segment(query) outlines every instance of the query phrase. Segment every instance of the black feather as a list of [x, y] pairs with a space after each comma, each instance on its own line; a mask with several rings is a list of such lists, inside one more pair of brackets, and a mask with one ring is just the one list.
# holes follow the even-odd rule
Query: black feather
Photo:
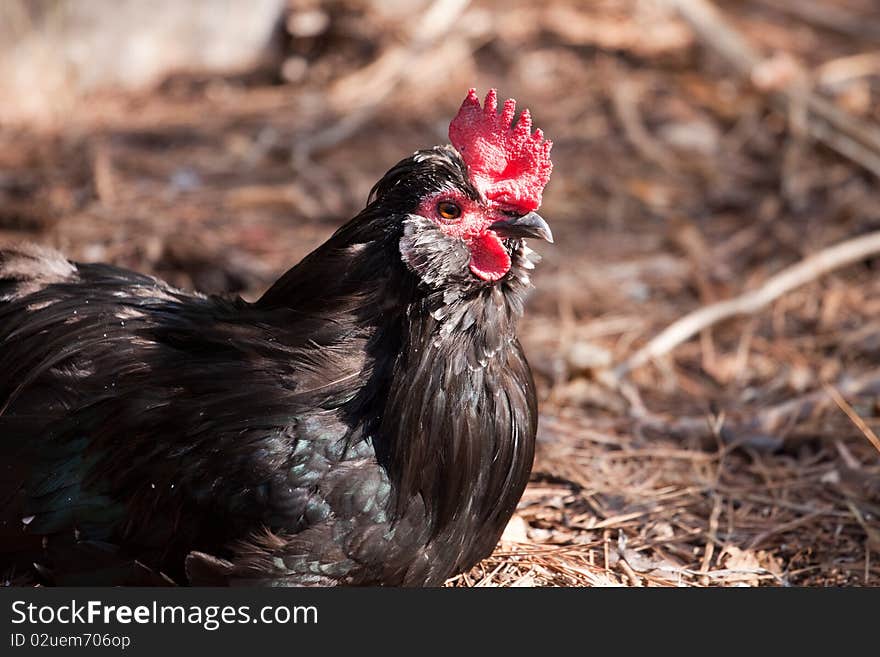
[[159, 573], [198, 583], [437, 585], [490, 554], [523, 491], [531, 466], [537, 414], [532, 376], [515, 334], [531, 267], [531, 253], [519, 239], [506, 242], [514, 264], [505, 278], [490, 284], [470, 274], [465, 246], [442, 235], [431, 222], [412, 213], [425, 195], [451, 188], [478, 199], [459, 155], [449, 147], [419, 152], [395, 166], [373, 189], [367, 208], [281, 278], [256, 303], [185, 293], [153, 278], [105, 265], [70, 264], [54, 252], [28, 247], [0, 252], [0, 555], [0, 570], [58, 582], [96, 583], [164, 580]]

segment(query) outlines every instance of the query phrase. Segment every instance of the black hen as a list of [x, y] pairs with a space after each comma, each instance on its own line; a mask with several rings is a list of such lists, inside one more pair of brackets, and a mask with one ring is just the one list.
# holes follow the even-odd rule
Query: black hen
[[107, 265], [70, 263], [55, 252], [31, 246], [0, 250], [0, 572], [13, 579], [86, 584], [156, 582], [155, 572], [193, 583], [438, 585], [490, 554], [522, 493], [530, 471], [536, 427], [535, 393], [530, 370], [514, 333], [535, 258], [523, 237], [551, 238], [548, 226], [535, 212], [550, 172], [549, 145], [524, 114], [514, 125], [512, 100], [498, 114], [493, 91], [482, 108], [472, 90], [449, 129], [453, 145], [418, 152], [394, 166], [374, 188], [366, 208], [278, 281], [256, 303], [185, 293], [153, 278]]

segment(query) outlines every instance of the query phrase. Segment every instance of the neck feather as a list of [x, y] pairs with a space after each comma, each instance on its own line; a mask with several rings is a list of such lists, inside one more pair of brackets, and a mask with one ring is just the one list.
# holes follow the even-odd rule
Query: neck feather
[[285, 275], [255, 305], [285, 307], [297, 315], [320, 316], [340, 334], [361, 333], [366, 354], [358, 384], [346, 411], [351, 420], [352, 436], [372, 440], [378, 459], [395, 485], [397, 514], [411, 512], [413, 502], [423, 506], [432, 535], [444, 534], [448, 540], [477, 540], [462, 558], [479, 558], [493, 547], [521, 495], [531, 469], [536, 423], [535, 392], [531, 374], [515, 335], [535, 256], [524, 244], [514, 252], [509, 274], [495, 284], [429, 286], [400, 260], [400, 236], [376, 241], [350, 223]]

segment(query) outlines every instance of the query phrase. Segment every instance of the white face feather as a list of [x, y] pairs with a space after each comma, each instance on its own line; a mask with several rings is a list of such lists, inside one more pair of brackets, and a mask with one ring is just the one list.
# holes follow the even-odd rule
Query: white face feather
[[[471, 253], [462, 239], [447, 235], [430, 219], [414, 214], [407, 217], [404, 221], [404, 233], [399, 245], [402, 261], [431, 289], [447, 288], [451, 285], [466, 287], [475, 283], [484, 284], [474, 279], [468, 266], [471, 257]], [[516, 271], [511, 270], [510, 274], [518, 276], [520, 282], [527, 286], [530, 285], [529, 273], [542, 258], [527, 245], [524, 240], [520, 240], [520, 248], [511, 254]]]
[[470, 253], [461, 239], [445, 235], [433, 221], [419, 215], [409, 215], [404, 222], [404, 233], [399, 246], [402, 260], [412, 272], [416, 274], [422, 282], [432, 289], [438, 289], [452, 283], [461, 283], [465, 274], [470, 275], [468, 268]]
[[[541, 258], [520, 239], [520, 246], [511, 254], [512, 266], [508, 274], [497, 281], [487, 282], [474, 277], [469, 268], [471, 253], [461, 239], [445, 235], [434, 222], [419, 215], [409, 215], [404, 221], [404, 232], [399, 245], [402, 260], [427, 288], [427, 310], [437, 323], [434, 344], [436, 348], [445, 339], [456, 333], [466, 333], [476, 336], [498, 328], [497, 323], [513, 325], [521, 314], [523, 298], [531, 286], [529, 272]], [[475, 340], [473, 357], [468, 360], [467, 368], [483, 368], [508, 341]], [[504, 332], [512, 341], [514, 331]]]

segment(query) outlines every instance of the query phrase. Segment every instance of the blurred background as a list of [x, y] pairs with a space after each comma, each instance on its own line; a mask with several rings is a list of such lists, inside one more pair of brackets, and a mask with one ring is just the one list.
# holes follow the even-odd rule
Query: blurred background
[[[554, 142], [554, 173], [541, 211], [553, 228], [556, 244], [538, 246], [544, 257], [520, 334], [540, 387], [542, 413], [534, 478], [497, 552], [453, 585], [880, 585], [880, 369], [880, 288], [875, 231], [880, 230], [880, 13], [876, 0], [550, 0], [539, 2], [480, 0], [153, 0], [6, 0], [0, 4], [0, 244], [25, 239], [55, 246], [77, 261], [105, 261], [158, 275], [179, 286], [253, 298], [363, 206], [369, 189], [389, 167], [415, 149], [446, 142], [447, 125], [470, 86], [516, 98]], [[665, 327], [704, 307], [711, 319], [659, 346], [651, 342]], [[713, 304], [757, 290], [770, 295], [716, 316]], [[776, 289], [774, 276], [810, 257], [795, 285]], [[811, 266], [832, 245], [847, 242], [830, 267]]]

